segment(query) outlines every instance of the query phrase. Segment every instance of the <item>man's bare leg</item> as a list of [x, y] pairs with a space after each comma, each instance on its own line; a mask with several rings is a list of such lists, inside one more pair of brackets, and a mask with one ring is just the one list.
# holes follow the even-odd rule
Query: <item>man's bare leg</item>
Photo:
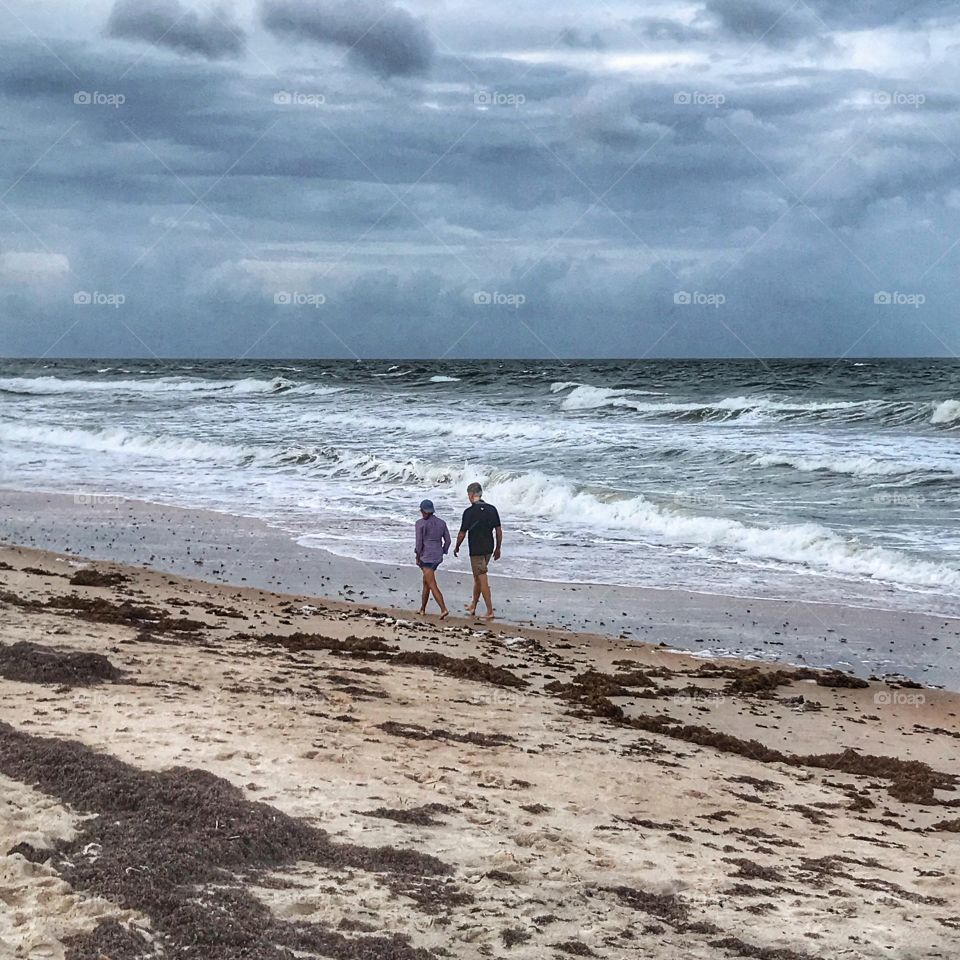
[[470, 615], [475, 615], [477, 605], [481, 595], [481, 589], [479, 581], [480, 575], [475, 574], [473, 582], [473, 592], [472, 601], [467, 604], [465, 608]]
[[494, 619], [494, 611], [492, 603], [490, 587], [487, 574], [482, 574], [477, 577], [477, 585], [486, 605], [487, 611], [484, 619]]

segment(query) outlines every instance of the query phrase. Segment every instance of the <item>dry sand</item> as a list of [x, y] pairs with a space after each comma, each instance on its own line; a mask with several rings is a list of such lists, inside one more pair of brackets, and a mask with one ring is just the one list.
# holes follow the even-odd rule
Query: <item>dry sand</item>
[[[960, 950], [960, 790], [960, 694], [733, 661], [716, 662], [600, 636], [417, 618], [406, 612], [237, 588], [8, 546], [0, 557], [0, 957], [129, 960], [146, 956], [235, 960], [300, 957], [732, 958], [954, 958]], [[107, 578], [73, 575], [93, 567]]]

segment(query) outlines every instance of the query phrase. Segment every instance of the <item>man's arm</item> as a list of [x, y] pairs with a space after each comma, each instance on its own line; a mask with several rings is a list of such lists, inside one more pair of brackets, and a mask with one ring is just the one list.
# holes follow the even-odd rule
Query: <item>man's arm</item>
[[501, 550], [503, 538], [503, 534], [502, 527], [498, 525], [495, 529], [496, 541], [493, 557], [494, 560], [499, 560], [501, 556]]
[[461, 525], [456, 542], [454, 552], [454, 557], [458, 556], [459, 550], [467, 534], [468, 529], [470, 508], [468, 508], [462, 515]]

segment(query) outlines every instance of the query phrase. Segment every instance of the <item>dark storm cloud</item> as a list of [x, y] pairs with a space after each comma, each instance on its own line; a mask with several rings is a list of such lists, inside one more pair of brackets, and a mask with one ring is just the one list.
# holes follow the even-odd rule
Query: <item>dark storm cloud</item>
[[572, 49], [593, 50], [601, 50], [605, 49], [607, 45], [596, 31], [588, 35], [584, 35], [579, 29], [567, 27], [561, 30], [559, 37], [560, 42], [565, 46]]
[[772, 46], [786, 46], [805, 40], [822, 38], [828, 29], [820, 16], [803, 3], [789, 5], [779, 0], [707, 0], [704, 9], [708, 17], [716, 20], [724, 33], [747, 42], [762, 43]]
[[263, 0], [261, 7], [261, 21], [266, 29], [280, 38], [332, 44], [345, 48], [353, 60], [384, 77], [424, 74], [429, 69], [434, 53], [433, 43], [424, 25], [405, 10], [386, 0]]
[[239, 57], [244, 51], [245, 37], [241, 28], [232, 22], [229, 13], [223, 10], [215, 10], [204, 16], [184, 7], [178, 0], [116, 0], [107, 23], [106, 31], [109, 36], [134, 41], [142, 41], [160, 47], [165, 47], [184, 55], [197, 55], [212, 60]]
[[657, 43], [662, 42], [676, 44], [702, 40], [709, 36], [709, 32], [694, 26], [665, 17], [644, 17], [631, 20], [631, 26], [644, 38]]
[[782, 0], [707, 0], [697, 19], [701, 22], [718, 26], [721, 33], [744, 42], [775, 47], [786, 47], [804, 42], [812, 42], [824, 48], [835, 47], [832, 30], [861, 30], [898, 24], [910, 29], [923, 29], [928, 21], [938, 19], [944, 22], [960, 21], [960, 8], [924, 0], [904, 3], [899, 0], [811, 0], [799, 3], [789, 3]]

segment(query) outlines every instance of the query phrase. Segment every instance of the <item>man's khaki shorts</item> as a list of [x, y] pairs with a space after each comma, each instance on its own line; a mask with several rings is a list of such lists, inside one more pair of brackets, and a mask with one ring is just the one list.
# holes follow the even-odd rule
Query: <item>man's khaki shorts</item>
[[492, 555], [471, 555], [470, 559], [471, 563], [472, 572], [474, 576], [486, 574], [488, 570], [488, 565]]

